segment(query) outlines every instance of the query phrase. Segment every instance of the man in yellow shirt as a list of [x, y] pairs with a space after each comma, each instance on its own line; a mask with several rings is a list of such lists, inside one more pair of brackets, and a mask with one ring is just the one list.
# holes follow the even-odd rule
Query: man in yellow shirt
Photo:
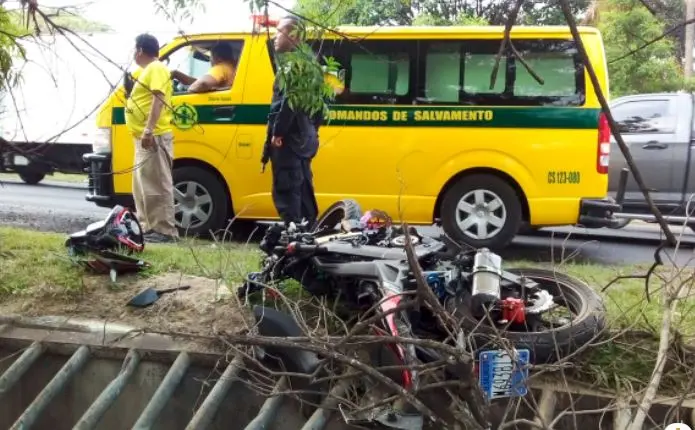
[[171, 77], [188, 86], [188, 92], [195, 93], [199, 93], [213, 91], [232, 86], [236, 72], [234, 51], [231, 44], [224, 42], [219, 42], [210, 49], [211, 64], [212, 66], [205, 75], [197, 79], [176, 70], [171, 73]]
[[159, 43], [153, 35], [142, 34], [136, 37], [134, 59], [140, 69], [131, 93], [126, 103], [125, 115], [127, 127], [135, 140], [135, 162], [133, 174], [133, 192], [137, 216], [143, 227], [146, 241], [160, 243], [173, 241], [178, 235], [174, 218], [174, 202], [172, 173], [173, 155], [172, 113], [171, 108], [172, 84], [169, 70], [159, 59]]

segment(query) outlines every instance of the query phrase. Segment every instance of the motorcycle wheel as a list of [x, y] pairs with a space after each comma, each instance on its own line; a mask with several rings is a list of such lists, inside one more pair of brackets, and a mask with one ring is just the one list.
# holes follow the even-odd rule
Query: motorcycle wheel
[[[460, 322], [461, 326], [468, 333], [476, 351], [507, 348], [511, 346], [517, 349], [529, 349], [531, 362], [538, 364], [557, 362], [573, 353], [588, 343], [598, 340], [605, 328], [606, 309], [600, 296], [584, 282], [568, 275], [549, 270], [520, 268], [507, 270], [511, 273], [531, 279], [540, 284], [541, 288], [547, 291], [554, 297], [554, 301], [569, 310], [573, 320], [555, 327], [548, 327], [542, 331], [529, 327], [520, 327], [522, 330], [511, 330], [500, 327], [491, 327], [487, 321], [480, 321], [470, 315], [469, 298], [459, 296], [449, 302], [450, 310]], [[538, 321], [538, 317], [532, 318], [527, 315], [527, 320]]]
[[341, 221], [345, 220], [356, 221], [358, 222], [362, 216], [362, 211], [357, 201], [350, 199], [343, 199], [330, 206], [319, 218], [316, 222], [313, 231], [316, 232], [323, 230], [327, 233], [335, 232], [341, 230], [340, 225]]

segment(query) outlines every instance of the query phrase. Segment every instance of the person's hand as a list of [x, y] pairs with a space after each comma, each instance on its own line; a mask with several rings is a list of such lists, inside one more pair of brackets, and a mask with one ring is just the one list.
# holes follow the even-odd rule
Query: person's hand
[[283, 144], [283, 138], [278, 136], [273, 136], [271, 140], [271, 144], [275, 147], [281, 147]]
[[141, 137], [141, 144], [143, 148], [143, 149], [150, 150], [154, 148], [155, 146], [155, 140], [151, 130], [146, 129], [143, 133]]

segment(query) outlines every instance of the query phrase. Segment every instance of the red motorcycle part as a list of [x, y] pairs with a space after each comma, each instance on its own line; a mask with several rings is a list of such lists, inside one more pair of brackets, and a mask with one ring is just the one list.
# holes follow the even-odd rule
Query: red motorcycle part
[[502, 315], [503, 319], [517, 324], [524, 324], [526, 320], [525, 315], [525, 304], [523, 300], [516, 298], [508, 297], [501, 301]]
[[[380, 307], [381, 311], [386, 312], [397, 307], [401, 300], [401, 296], [395, 295], [387, 295], [381, 302]], [[385, 318], [392, 336], [401, 336], [395, 322], [395, 313], [390, 313]], [[406, 362], [406, 355], [402, 345], [390, 344], [389, 346], [396, 354], [401, 362], [405, 364]], [[402, 372], [403, 382], [404, 388], [409, 389], [412, 385], [412, 373], [407, 369], [403, 369]]]

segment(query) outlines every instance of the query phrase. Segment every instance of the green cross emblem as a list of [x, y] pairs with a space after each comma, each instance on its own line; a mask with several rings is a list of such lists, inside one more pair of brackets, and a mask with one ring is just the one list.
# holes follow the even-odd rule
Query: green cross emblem
[[179, 129], [186, 130], [192, 128], [198, 121], [198, 114], [196, 108], [186, 103], [184, 103], [174, 108], [173, 113], [173, 119], [172, 123]]

